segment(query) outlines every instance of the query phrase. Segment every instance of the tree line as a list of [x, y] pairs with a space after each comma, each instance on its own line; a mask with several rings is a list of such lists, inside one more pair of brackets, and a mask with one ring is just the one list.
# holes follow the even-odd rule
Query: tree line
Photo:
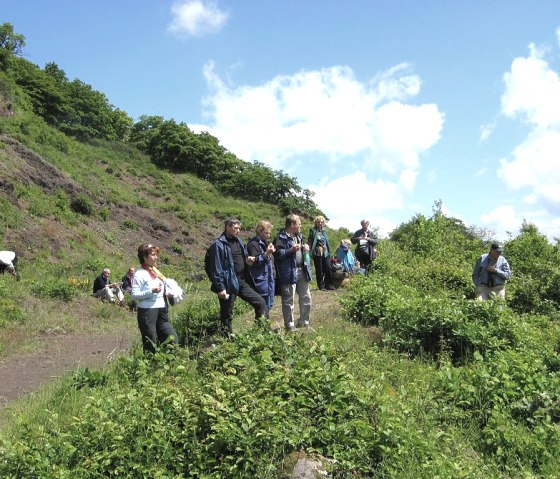
[[280, 170], [273, 170], [257, 160], [251, 163], [239, 158], [220, 144], [219, 140], [207, 132], [195, 133], [185, 123], [157, 116], [143, 116], [136, 122], [124, 111], [111, 104], [105, 94], [94, 89], [79, 79], [69, 80], [65, 72], [53, 61], [41, 68], [21, 57], [25, 44], [25, 37], [15, 32], [11, 23], [5, 23], [0, 26], [0, 100], [10, 105], [17, 104], [19, 108], [31, 111], [40, 117], [49, 125], [82, 142], [97, 140], [114, 141], [132, 144], [147, 154], [156, 165], [177, 172], [193, 174], [212, 183], [225, 194], [252, 201], [261, 201], [279, 206], [284, 213], [295, 212], [308, 216], [323, 214], [313, 200], [313, 192], [300, 186], [295, 178]]

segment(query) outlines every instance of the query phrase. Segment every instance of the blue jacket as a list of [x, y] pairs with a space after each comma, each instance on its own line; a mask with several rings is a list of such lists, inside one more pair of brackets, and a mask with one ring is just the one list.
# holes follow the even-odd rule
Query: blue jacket
[[267, 245], [260, 237], [256, 236], [250, 240], [247, 246], [248, 252], [250, 256], [255, 256], [255, 261], [250, 268], [250, 272], [255, 284], [255, 289], [264, 299], [269, 310], [271, 309], [274, 303], [275, 285], [275, 270], [273, 257], [265, 255]]
[[491, 274], [486, 269], [489, 263], [489, 254], [487, 253], [480, 256], [477, 261], [473, 270], [472, 276], [473, 282], [477, 288], [480, 284], [489, 285], [490, 275], [493, 275], [493, 286], [497, 286], [504, 285], [511, 276], [511, 270], [509, 264], [505, 258], [500, 255], [497, 260], [495, 266], [498, 272]]
[[[285, 230], [281, 230], [274, 242], [276, 250], [275, 255], [278, 273], [278, 277], [276, 279], [280, 284], [285, 285], [296, 284], [298, 279], [298, 272], [299, 270], [296, 264], [296, 253], [288, 251], [295, 243], [294, 238], [290, 237]], [[311, 266], [304, 261], [303, 268], [305, 269], [308, 281], [312, 281]], [[299, 239], [302, 245], [304, 245], [305, 241], [302, 235], [300, 234]]]
[[[210, 253], [209, 260], [209, 268], [212, 273], [211, 283], [211, 291], [218, 293], [224, 290], [229, 294], [233, 293], [237, 294], [239, 290], [239, 282], [235, 270], [231, 248], [224, 232], [218, 239], [213, 242], [209, 249]], [[237, 238], [242, 248], [244, 260], [248, 257], [247, 250], [242, 240]]]

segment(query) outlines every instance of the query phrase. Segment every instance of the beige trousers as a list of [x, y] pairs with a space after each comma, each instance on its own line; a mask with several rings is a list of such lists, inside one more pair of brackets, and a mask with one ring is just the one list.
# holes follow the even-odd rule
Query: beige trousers
[[476, 294], [475, 298], [482, 301], [487, 300], [494, 296], [499, 298], [505, 300], [505, 285], [501, 285], [492, 287], [490, 287], [483, 285], [479, 285], [476, 290]]

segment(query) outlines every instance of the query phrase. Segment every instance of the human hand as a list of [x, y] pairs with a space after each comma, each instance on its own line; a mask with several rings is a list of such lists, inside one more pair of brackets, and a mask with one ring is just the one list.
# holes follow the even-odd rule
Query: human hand
[[246, 259], [246, 263], [249, 265], [255, 264], [254, 263], [256, 259], [255, 256], [248, 256]]

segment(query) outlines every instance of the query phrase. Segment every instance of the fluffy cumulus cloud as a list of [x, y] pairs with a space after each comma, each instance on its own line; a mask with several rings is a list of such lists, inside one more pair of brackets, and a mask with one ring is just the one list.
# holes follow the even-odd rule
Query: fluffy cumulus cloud
[[171, 32], [180, 36], [189, 36], [200, 37], [208, 34], [215, 33], [221, 30], [228, 18], [228, 14], [218, 8], [215, 2], [204, 0], [189, 0], [181, 2], [177, 2], [173, 4], [172, 9], [173, 18], [169, 26]]
[[[349, 67], [339, 66], [278, 76], [261, 85], [230, 87], [216, 72], [212, 63], [205, 66], [204, 72], [210, 91], [205, 103], [209, 126], [192, 127], [207, 130], [219, 138], [223, 145], [244, 160], [262, 162], [275, 169], [281, 169], [296, 176], [304, 188], [314, 183], [311, 189], [316, 193], [316, 202], [333, 220], [339, 214], [336, 205], [330, 199], [335, 196], [353, 198], [363, 191], [383, 195], [384, 200], [380, 203], [363, 198], [364, 211], [354, 211], [357, 199], [349, 202], [353, 207], [345, 206], [345, 215], [353, 211], [352, 223], [373, 213], [377, 208], [389, 209], [402, 207], [403, 195], [413, 190], [420, 165], [421, 155], [439, 141], [444, 119], [443, 115], [435, 104], [412, 104], [412, 99], [419, 94], [421, 83], [419, 76], [410, 73], [410, 65], [399, 65], [366, 82], [359, 81]], [[353, 171], [347, 172], [350, 162]]]
[[531, 45], [529, 55], [524, 58], [515, 58], [509, 71], [504, 76], [505, 89], [502, 98], [502, 111], [506, 116], [520, 120], [529, 126], [529, 133], [523, 142], [515, 147], [510, 157], [501, 160], [498, 174], [512, 190], [527, 191], [526, 203], [539, 207], [556, 216], [560, 215], [560, 169], [558, 165], [558, 153], [560, 149], [560, 77], [544, 59], [545, 52]]
[[510, 205], [505, 205], [496, 208], [481, 217], [482, 223], [491, 230], [495, 232], [500, 239], [505, 240], [507, 232], [515, 233], [521, 224], [518, 213], [516, 211], [514, 206]]
[[359, 171], [333, 179], [323, 178], [317, 185], [311, 185], [310, 189], [316, 192], [314, 199], [329, 215], [329, 226], [336, 228], [344, 226], [351, 228], [354, 224], [358, 230], [361, 219], [368, 219], [379, 228], [382, 235], [388, 234], [396, 225], [383, 219], [383, 212], [402, 209], [405, 200], [403, 190], [397, 183], [381, 180], [370, 180], [364, 172]]

